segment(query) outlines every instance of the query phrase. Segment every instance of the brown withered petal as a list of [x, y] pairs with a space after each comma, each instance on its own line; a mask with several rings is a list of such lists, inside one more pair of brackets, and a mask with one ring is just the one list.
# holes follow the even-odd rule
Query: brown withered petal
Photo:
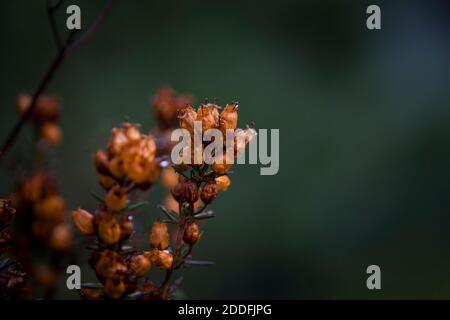
[[136, 255], [131, 258], [130, 264], [130, 268], [131, 270], [136, 276], [141, 277], [145, 275], [145, 273], [147, 273], [150, 268], [151, 264], [150, 260], [143, 255]]
[[133, 232], [134, 224], [132, 217], [133, 216], [125, 216], [120, 219], [121, 234], [121, 240], [126, 240], [130, 238]]
[[233, 103], [231, 104], [227, 104], [223, 111], [220, 113], [219, 124], [219, 128], [225, 136], [227, 130], [235, 130], [237, 127], [238, 122], [238, 118], [237, 105]]
[[149, 240], [151, 246], [160, 250], [162, 250], [166, 249], [169, 245], [169, 234], [167, 224], [158, 222], [154, 222], [151, 231], [150, 235]]
[[111, 299], [120, 299], [125, 294], [126, 290], [126, 286], [123, 280], [119, 279], [112, 278], [108, 278], [107, 280], [106, 278], [105, 286], [103, 287], [103, 291], [106, 296]]
[[110, 245], [113, 244], [117, 243], [120, 239], [121, 233], [121, 228], [119, 224], [114, 216], [110, 214], [105, 214], [100, 220], [98, 227], [98, 234], [101, 240], [105, 243]]
[[73, 211], [71, 215], [74, 223], [77, 228], [82, 234], [86, 235], [90, 235], [94, 234], [95, 230], [94, 225], [94, 216], [87, 211], [80, 208], [77, 208], [79, 209]]
[[171, 253], [165, 250], [159, 250], [155, 248], [151, 252], [143, 254], [150, 259], [151, 263], [158, 268], [165, 269], [169, 269], [172, 265], [173, 261], [173, 257]]
[[200, 197], [202, 201], [206, 204], [210, 204], [218, 194], [218, 187], [215, 181], [207, 181], [203, 186], [201, 190]]
[[109, 191], [108, 192], [105, 197], [105, 202], [106, 204], [110, 209], [118, 211], [123, 209], [126, 205], [128, 200], [128, 197], [126, 192], [125, 189], [119, 186], [115, 186]]
[[192, 221], [187, 224], [183, 237], [183, 241], [188, 244], [192, 245], [196, 243], [199, 240], [200, 236], [200, 231], [199, 227], [197, 223], [193, 221]]

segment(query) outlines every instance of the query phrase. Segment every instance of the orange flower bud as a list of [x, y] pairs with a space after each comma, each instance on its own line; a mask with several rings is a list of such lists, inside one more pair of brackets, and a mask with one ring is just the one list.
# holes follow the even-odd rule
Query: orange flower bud
[[72, 233], [69, 227], [66, 223], [62, 223], [55, 227], [52, 232], [50, 239], [49, 245], [53, 250], [62, 251], [66, 251], [70, 249], [72, 247], [73, 243], [73, 238]]
[[238, 105], [234, 103], [230, 104], [227, 104], [223, 111], [221, 112], [219, 122], [219, 127], [225, 137], [226, 135], [226, 131], [229, 130], [234, 130], [237, 128], [238, 118], [238, 112], [237, 114]]
[[117, 253], [110, 250], [106, 250], [99, 253], [95, 252], [92, 257], [94, 260], [93, 266], [96, 273], [99, 278], [110, 278], [115, 277], [117, 273], [123, 269], [123, 266], [121, 262]]
[[169, 190], [175, 187], [175, 186], [178, 182], [178, 175], [172, 167], [168, 167], [162, 170], [161, 179], [164, 186]]
[[107, 175], [100, 174], [99, 180], [99, 184], [101, 185], [104, 190], [108, 191], [113, 187], [116, 185], [116, 180], [115, 180], [111, 177]]
[[178, 111], [179, 127], [188, 130], [192, 135], [194, 131], [194, 121], [195, 121], [197, 117], [197, 113], [196, 112], [192, 106], [189, 105], [182, 108]]
[[127, 193], [126, 193], [125, 189], [119, 186], [115, 186], [108, 192], [105, 198], [105, 203], [106, 201], [107, 206], [113, 210], [118, 211], [122, 209], [126, 206], [128, 199]]
[[147, 273], [150, 268], [151, 264], [149, 260], [143, 255], [136, 255], [131, 258], [130, 264], [130, 268], [131, 270], [136, 276], [141, 277], [145, 275], [145, 273]]
[[216, 161], [211, 165], [211, 169], [217, 174], [223, 175], [225, 174], [231, 169], [232, 165], [232, 161], [229, 159], [228, 154], [226, 154], [221, 157], [218, 157]]
[[215, 180], [217, 184], [219, 190], [222, 191], [226, 191], [229, 187], [231, 185], [231, 181], [227, 175], [224, 175], [217, 177]]
[[107, 150], [108, 148], [108, 153], [112, 156], [119, 154], [122, 150], [128, 143], [129, 142], [127, 137], [122, 128], [113, 128], [111, 134], [110, 141], [109, 139]]
[[160, 250], [162, 250], [166, 249], [169, 245], [169, 234], [167, 225], [165, 223], [155, 222], [154, 221], [152, 228], [149, 240], [151, 246]]
[[120, 299], [124, 295], [126, 291], [126, 287], [124, 281], [120, 279], [117, 279], [110, 278], [106, 279], [106, 280], [104, 288], [103, 286], [103, 291], [108, 298], [112, 299]]
[[87, 211], [80, 208], [77, 208], [79, 209], [73, 211], [71, 215], [74, 223], [77, 228], [82, 234], [86, 235], [90, 235], [94, 234], [95, 231], [94, 226], [94, 216]]
[[21, 115], [26, 112], [26, 110], [30, 107], [32, 99], [32, 98], [29, 94], [21, 93], [17, 98], [16, 103], [16, 107], [19, 114]]
[[198, 108], [197, 113], [196, 120], [198, 121], [202, 121], [202, 128], [203, 132], [205, 132], [209, 129], [216, 128], [219, 126], [219, 115], [217, 105], [211, 104], [206, 104], [208, 105], [203, 105]]
[[107, 154], [102, 150], [97, 150], [94, 156], [95, 165], [98, 172], [102, 174], [109, 174], [109, 162]]
[[217, 185], [215, 181], [207, 181], [203, 186], [200, 195], [201, 200], [206, 204], [208, 204], [212, 202], [217, 195], [219, 190]]
[[126, 240], [130, 238], [133, 232], [134, 225], [133, 220], [131, 216], [126, 216], [128, 217], [122, 217], [120, 221], [121, 233], [121, 240]]
[[98, 227], [98, 234], [101, 240], [105, 243], [110, 245], [116, 243], [120, 240], [121, 232], [121, 228], [115, 217], [111, 214], [106, 214], [101, 217]]
[[60, 126], [55, 123], [51, 122], [46, 122], [41, 126], [40, 130], [40, 134], [41, 138], [45, 140], [49, 145], [55, 146], [61, 143], [63, 136], [62, 130], [61, 130]]
[[187, 224], [183, 237], [184, 242], [191, 245], [195, 244], [199, 239], [200, 237], [200, 230], [198, 224], [193, 221]]
[[108, 168], [109, 172], [117, 179], [121, 179], [125, 176], [124, 163], [122, 159], [118, 155], [117, 157], [113, 157], [109, 163]]
[[39, 172], [39, 173], [34, 174], [29, 178], [25, 180], [21, 183], [20, 190], [21, 195], [26, 201], [33, 202], [37, 201], [43, 194], [46, 177], [44, 174]]
[[197, 201], [199, 196], [198, 193], [198, 188], [197, 184], [194, 180], [188, 179], [190, 180], [184, 180], [180, 179], [176, 186], [172, 189], [172, 194], [176, 201], [180, 203], [186, 202], [191, 203], [193, 203]]
[[65, 203], [64, 199], [60, 196], [56, 195], [49, 195], [41, 201], [35, 205], [35, 211], [37, 216], [42, 217], [58, 220], [63, 219], [65, 211]]
[[164, 269], [170, 269], [173, 263], [173, 258], [172, 254], [165, 250], [159, 250], [155, 248], [151, 252], [143, 254], [148, 258], [149, 258], [152, 264], [159, 268]]

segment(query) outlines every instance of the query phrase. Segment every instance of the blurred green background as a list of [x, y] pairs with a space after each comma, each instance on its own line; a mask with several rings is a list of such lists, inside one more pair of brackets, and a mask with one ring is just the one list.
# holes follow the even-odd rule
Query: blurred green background
[[[280, 172], [274, 176], [259, 176], [259, 166], [251, 165], [235, 167], [232, 188], [218, 198], [213, 207], [219, 217], [207, 223], [204, 235], [195, 252], [195, 258], [216, 261], [215, 267], [185, 269], [184, 294], [189, 298], [450, 298], [450, 292], [450, 60], [450, 4], [445, 1], [183, 1], [136, 1], [119, 1], [101, 29], [63, 65], [48, 89], [62, 98], [64, 111], [62, 121], [65, 137], [63, 146], [56, 150], [52, 168], [58, 175], [62, 191], [71, 209], [78, 205], [92, 209], [96, 204], [89, 191], [99, 191], [91, 158], [92, 151], [105, 145], [111, 129], [127, 117], [149, 130], [155, 123], [149, 100], [161, 84], [168, 83], [180, 92], [191, 92], [199, 100], [217, 97], [219, 103], [240, 100], [240, 124], [255, 122], [257, 128], [280, 128]], [[2, 1], [0, 5], [0, 106], [0, 139], [4, 139], [17, 118], [14, 106], [15, 96], [22, 91], [32, 92], [56, 53], [43, 1]], [[24, 130], [7, 158], [2, 160], [0, 192], [6, 196], [12, 189], [14, 177], [8, 164], [15, 155], [30, 152], [33, 140], [30, 130]], [[139, 216], [141, 230], [149, 230], [151, 222], [159, 213], [154, 207], [163, 199], [163, 188], [156, 188], [147, 196], [151, 203]], [[102, 1], [71, 1], [82, 9], [82, 27], [87, 27], [103, 5]], [[377, 3], [382, 9], [382, 31], [366, 30], [366, 6]], [[378, 264], [382, 271], [382, 291], [366, 290], [366, 266]], [[80, 236], [77, 245], [81, 261], [86, 253], [84, 240]], [[78, 293], [61, 289], [59, 297], [76, 298]], [[66, 14], [62, 10], [58, 17], [58, 26], [64, 31]], [[89, 267], [83, 265], [83, 280], [93, 280]]]

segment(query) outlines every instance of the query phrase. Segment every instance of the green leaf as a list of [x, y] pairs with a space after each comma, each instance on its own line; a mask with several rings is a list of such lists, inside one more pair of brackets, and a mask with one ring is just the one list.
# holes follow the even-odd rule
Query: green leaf
[[185, 262], [186, 265], [199, 266], [209, 266], [214, 265], [214, 262], [212, 261], [208, 261], [194, 260], [189, 259], [185, 260]]
[[104, 286], [100, 283], [85, 283], [81, 284], [82, 289], [83, 288], [98, 289], [104, 288], [102, 287]]
[[104, 203], [104, 202], [103, 198], [99, 196], [93, 192], [91, 190], [90, 194], [93, 198], [102, 203]]

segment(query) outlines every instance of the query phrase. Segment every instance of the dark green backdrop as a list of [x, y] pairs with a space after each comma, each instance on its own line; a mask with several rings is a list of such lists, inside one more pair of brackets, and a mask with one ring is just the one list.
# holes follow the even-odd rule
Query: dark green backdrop
[[[215, 267], [185, 270], [184, 292], [188, 298], [448, 298], [450, 294], [450, 120], [449, 3], [444, 1], [373, 1], [382, 9], [382, 31], [368, 31], [365, 26], [367, 1], [138, 1], [119, 1], [106, 22], [90, 42], [83, 46], [58, 72], [48, 91], [62, 96], [64, 111], [62, 124], [66, 138], [52, 165], [60, 178], [62, 191], [71, 209], [79, 205], [92, 209], [95, 203], [88, 193], [98, 189], [90, 153], [105, 145], [110, 129], [127, 116], [149, 130], [155, 123], [149, 103], [150, 97], [161, 84], [168, 83], [181, 92], [191, 92], [199, 99], [217, 97], [221, 103], [239, 99], [241, 124], [254, 121], [258, 128], [280, 128], [280, 170], [277, 176], [260, 176], [258, 166], [239, 166], [235, 169], [232, 188], [220, 196], [214, 206], [218, 218], [207, 223], [205, 234], [195, 253], [196, 258], [215, 260]], [[0, 5], [0, 139], [4, 138], [16, 119], [13, 100], [20, 91], [33, 91], [56, 52], [46, 16], [44, 1], [2, 1]], [[367, 291], [365, 268], [371, 264], [379, 264], [382, 271], [382, 291]], [[139, 219], [146, 231], [157, 213], [156, 206], [164, 193], [160, 188], [148, 195], [151, 203]], [[102, 1], [73, 1], [82, 9], [82, 26], [86, 27], [102, 6]], [[22, 134], [7, 160], [17, 153], [30, 152], [33, 139], [27, 129]], [[0, 194], [9, 194], [14, 178], [4, 160], [1, 169]], [[57, 23], [62, 30], [65, 25], [65, 15], [62, 11]], [[77, 293], [61, 290], [60, 297], [76, 297]], [[81, 237], [77, 244], [80, 254], [86, 254]], [[88, 267], [83, 267], [85, 279], [93, 279]]]

